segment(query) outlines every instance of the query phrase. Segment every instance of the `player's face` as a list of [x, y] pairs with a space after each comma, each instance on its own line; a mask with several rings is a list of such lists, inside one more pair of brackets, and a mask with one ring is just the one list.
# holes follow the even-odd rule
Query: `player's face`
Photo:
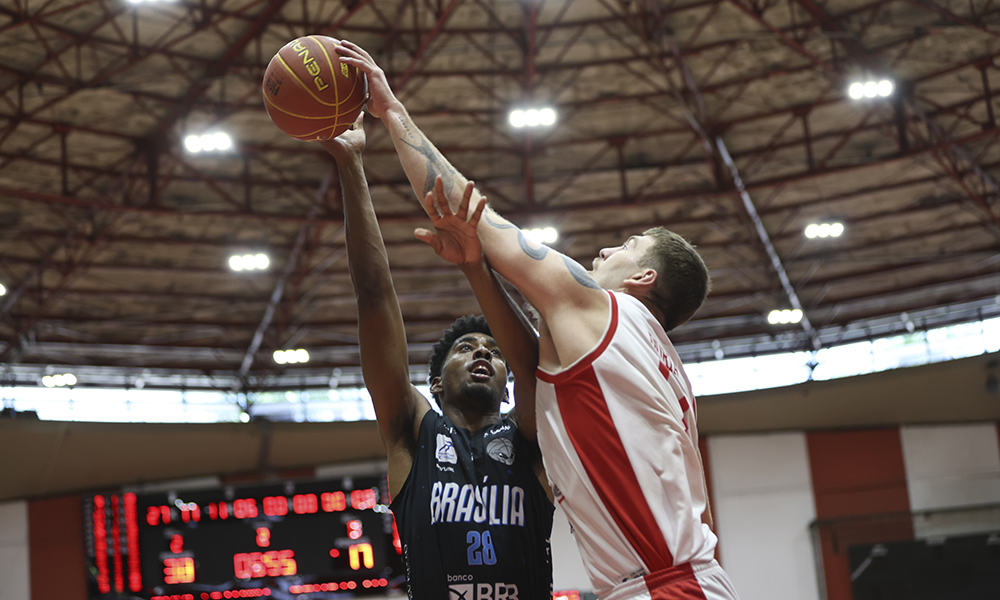
[[602, 288], [614, 290], [620, 289], [623, 281], [644, 269], [638, 265], [653, 243], [653, 239], [648, 236], [631, 236], [620, 246], [604, 248], [594, 260], [590, 275]]
[[506, 394], [507, 370], [505, 362], [493, 337], [480, 333], [471, 333], [462, 336], [454, 342], [442, 370], [443, 401], [458, 401], [471, 402], [479, 410], [498, 410]]

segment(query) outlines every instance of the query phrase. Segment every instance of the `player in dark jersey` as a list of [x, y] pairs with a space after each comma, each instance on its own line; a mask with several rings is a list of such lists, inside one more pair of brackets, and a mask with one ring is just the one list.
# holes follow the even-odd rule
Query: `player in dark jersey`
[[[337, 160], [343, 191], [349, 267], [358, 301], [360, 350], [363, 375], [375, 408], [379, 429], [388, 457], [388, 477], [393, 509], [403, 546], [409, 597], [414, 600], [538, 600], [551, 598], [552, 577], [549, 539], [554, 511], [537, 447], [534, 412], [534, 371], [537, 364], [537, 339], [522, 315], [512, 305], [479, 254], [456, 258], [459, 246], [443, 235], [434, 250], [462, 267], [496, 333], [495, 339], [482, 317], [466, 317], [457, 321], [439, 340], [431, 360], [430, 388], [442, 414], [410, 383], [406, 339], [402, 317], [390, 275], [387, 256], [368, 191], [360, 155], [366, 143], [361, 117], [350, 131], [322, 145]], [[505, 416], [498, 410], [506, 395], [508, 366], [515, 376], [515, 411]], [[507, 350], [506, 363], [498, 348]]]

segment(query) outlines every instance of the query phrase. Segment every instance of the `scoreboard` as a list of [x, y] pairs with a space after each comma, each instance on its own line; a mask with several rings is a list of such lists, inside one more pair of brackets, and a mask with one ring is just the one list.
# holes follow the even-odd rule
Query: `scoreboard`
[[285, 482], [261, 485], [153, 493], [117, 492], [84, 496], [84, 517], [89, 590], [91, 599], [204, 600], [269, 597], [280, 598], [333, 598], [376, 593], [405, 586], [400, 543], [391, 512], [385, 477], [366, 476], [327, 481]]

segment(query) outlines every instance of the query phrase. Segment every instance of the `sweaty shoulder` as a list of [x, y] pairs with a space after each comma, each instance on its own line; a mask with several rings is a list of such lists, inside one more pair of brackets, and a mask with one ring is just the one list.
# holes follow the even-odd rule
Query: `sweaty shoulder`
[[540, 331], [541, 336], [539, 365], [543, 370], [554, 372], [567, 369], [598, 347], [612, 323], [613, 294], [603, 289], [587, 295], [580, 302], [563, 304], [546, 315], [546, 327]]

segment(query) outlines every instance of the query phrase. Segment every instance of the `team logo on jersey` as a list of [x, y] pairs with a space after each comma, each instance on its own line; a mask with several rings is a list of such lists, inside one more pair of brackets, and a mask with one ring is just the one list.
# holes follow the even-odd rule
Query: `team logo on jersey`
[[513, 464], [515, 456], [514, 447], [510, 439], [498, 437], [491, 440], [488, 444], [486, 450], [487, 454], [493, 459], [509, 466]]
[[438, 433], [436, 440], [436, 446], [435, 455], [438, 462], [446, 462], [454, 464], [458, 463], [457, 454], [452, 439], [448, 436]]

